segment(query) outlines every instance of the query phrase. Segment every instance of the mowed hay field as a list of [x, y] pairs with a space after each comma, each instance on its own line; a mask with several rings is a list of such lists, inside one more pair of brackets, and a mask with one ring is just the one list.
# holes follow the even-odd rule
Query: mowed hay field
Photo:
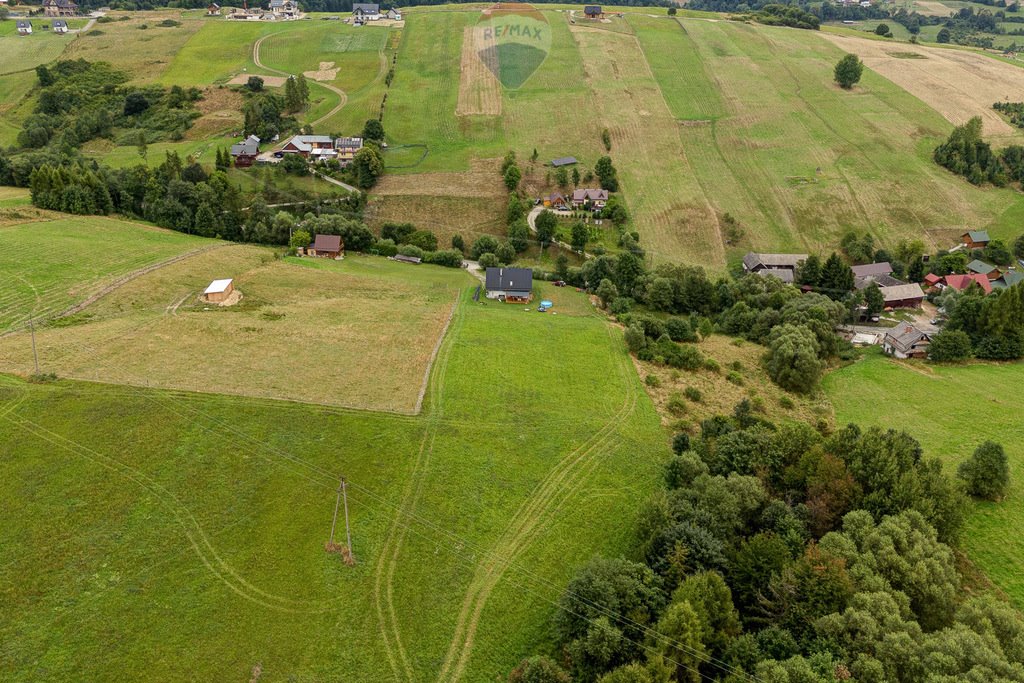
[[993, 440], [1003, 445], [1010, 460], [1011, 490], [1001, 503], [975, 503], [964, 530], [962, 543], [969, 557], [1020, 607], [1024, 607], [1024, 541], [1018, 532], [1024, 523], [1024, 423], [1021, 419], [1020, 389], [1024, 380], [1024, 364], [990, 364], [976, 363], [960, 366], [939, 366], [890, 360], [879, 353], [873, 353], [856, 363], [828, 375], [823, 384], [834, 405], [837, 424], [855, 423], [903, 429], [920, 441], [927, 456], [940, 458], [951, 472], [984, 441]]
[[[29, 318], [45, 319], [83, 301], [121, 277], [182, 254], [214, 246], [216, 242], [146, 225], [100, 217], [62, 217], [55, 220], [16, 223], [0, 227], [0, 326], [0, 334], [27, 323]], [[13, 188], [0, 188], [0, 205], [6, 197], [25, 197]]]
[[[137, 278], [57, 325], [36, 333], [41, 370], [62, 376], [135, 385], [295, 400], [329, 405], [407, 413], [415, 411], [430, 359], [460, 289], [471, 283], [465, 272], [434, 267], [415, 268], [378, 258], [351, 256], [342, 262], [301, 259], [279, 260], [271, 249], [234, 245], [200, 253]], [[1, 370], [28, 374], [33, 361], [25, 332], [0, 341]], [[231, 276], [243, 299], [235, 305], [222, 307], [201, 302], [198, 297], [212, 280]]]
[[992, 103], [1002, 101], [1020, 101], [1024, 94], [1024, 69], [977, 52], [910, 45], [891, 45], [883, 42], [827, 33], [821, 34], [844, 50], [858, 54], [869, 68], [897, 84], [935, 109], [953, 123], [962, 124], [976, 116], [982, 117], [985, 136], [1020, 137], [1020, 130], [1011, 125], [992, 108]]
[[[0, 533], [7, 555], [0, 576], [9, 589], [0, 593], [1, 679], [167, 680], [188, 677], [204, 680], [434, 680], [493, 681], [546, 641], [557, 596], [578, 567], [596, 553], [616, 555], [626, 551], [638, 500], [657, 487], [667, 439], [629, 364], [620, 333], [589, 313], [589, 303], [573, 291], [556, 295], [579, 298], [581, 305], [558, 304], [559, 315], [540, 315], [517, 306], [472, 303], [467, 288], [432, 373], [425, 414], [417, 417], [63, 380], [38, 385], [0, 376], [0, 503], [9, 512]], [[346, 476], [356, 565], [346, 568], [337, 555], [324, 552], [341, 475]]]

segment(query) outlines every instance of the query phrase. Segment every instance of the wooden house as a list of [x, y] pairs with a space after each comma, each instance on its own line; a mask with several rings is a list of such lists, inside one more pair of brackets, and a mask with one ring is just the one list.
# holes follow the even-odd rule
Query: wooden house
[[882, 346], [884, 352], [897, 358], [926, 358], [930, 344], [930, 336], [926, 333], [911, 325], [900, 325], [886, 332]]
[[966, 267], [969, 272], [986, 276], [991, 281], [998, 279], [1000, 275], [999, 269], [995, 266], [984, 262], [978, 259], [976, 259], [968, 263]]
[[609, 197], [608, 191], [603, 189], [575, 189], [572, 195], [571, 204], [576, 208], [582, 208], [586, 206], [595, 209], [603, 209]]
[[334, 149], [334, 140], [330, 136], [320, 135], [295, 135], [279, 150], [284, 153], [297, 153], [308, 159], [314, 149]]
[[886, 308], [919, 308], [925, 296], [925, 294], [919, 284], [915, 283], [878, 288], [882, 294]]
[[983, 248], [989, 243], [990, 239], [987, 231], [982, 230], [980, 231], [969, 231], [964, 233], [961, 237], [961, 243], [970, 248]]
[[222, 279], [214, 280], [205, 290], [202, 297], [204, 301], [211, 303], [221, 303], [227, 300], [230, 295], [234, 291], [233, 280], [229, 279]]
[[595, 5], [586, 5], [584, 8], [584, 14], [586, 18], [591, 19], [600, 19], [604, 17], [604, 13], [601, 6]]
[[208, 4], [206, 15], [209, 16], [221, 16], [221, 5], [214, 3]]
[[321, 235], [319, 234], [315, 236], [314, 243], [308, 247], [307, 252], [308, 256], [337, 259], [343, 255], [343, 244], [340, 236], [336, 235]]
[[798, 265], [807, 259], [808, 254], [789, 254], [748, 252], [743, 259], [743, 268], [746, 273], [757, 273], [764, 270], [787, 270], [794, 273]]
[[251, 166], [256, 160], [260, 150], [259, 146], [261, 141], [256, 135], [251, 135], [240, 143], [233, 144], [230, 150], [230, 154], [234, 160], [234, 166], [241, 168]]

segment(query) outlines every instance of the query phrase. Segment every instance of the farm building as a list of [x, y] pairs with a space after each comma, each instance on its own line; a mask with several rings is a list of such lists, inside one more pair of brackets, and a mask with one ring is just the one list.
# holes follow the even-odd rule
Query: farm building
[[214, 280], [206, 289], [203, 294], [203, 299], [208, 302], [213, 303], [220, 303], [225, 301], [231, 294], [234, 290], [233, 283], [233, 279], [222, 279]]
[[897, 358], [903, 359], [910, 358], [923, 358], [927, 356], [930, 339], [928, 334], [911, 325], [900, 325], [886, 332], [882, 346], [884, 352]]
[[78, 6], [73, 0], [43, 0], [42, 6], [44, 11], [45, 16], [52, 17], [58, 17], [73, 16], [77, 14]]
[[851, 266], [855, 278], [864, 278], [883, 275], [890, 275], [894, 272], [891, 266], [888, 262], [881, 262], [868, 264]]
[[309, 256], [338, 259], [343, 255], [343, 244], [340, 236], [336, 235], [321, 235], [316, 235], [313, 244], [306, 250]]
[[601, 6], [593, 5], [586, 5], [584, 8], [584, 14], [586, 18], [591, 19], [598, 19], [603, 18], [604, 14]]
[[887, 308], [916, 308], [920, 307], [925, 295], [919, 284], [915, 283], [885, 287], [881, 287], [879, 291], [883, 294], [884, 303]]
[[59, 19], [52, 21], [52, 29], [54, 33], [64, 34], [69, 32], [68, 26], [65, 20]]
[[990, 239], [987, 231], [981, 230], [983, 231], [968, 231], [961, 236], [961, 243], [970, 248], [983, 248], [989, 243]]
[[772, 276], [778, 278], [783, 282], [789, 284], [793, 283], [795, 279], [795, 271], [790, 269], [782, 268], [767, 268], [756, 271], [758, 275], [765, 276]]
[[532, 269], [522, 268], [494, 267], [486, 269], [485, 280], [486, 297], [509, 303], [528, 303], [532, 297]]
[[234, 160], [235, 167], [247, 167], [252, 165], [256, 159], [259, 153], [260, 138], [254, 135], [251, 135], [240, 143], [233, 144], [229, 151]]
[[207, 8], [206, 16], [221, 16], [221, 9], [220, 5], [215, 3], [211, 3]]
[[320, 135], [295, 135], [280, 150], [285, 153], [296, 153], [300, 154], [304, 157], [309, 157], [311, 153], [314, 149], [333, 149], [334, 141], [330, 136]]
[[603, 189], [578, 189], [573, 191], [572, 200], [573, 207], [582, 207], [587, 204], [596, 209], [600, 209], [604, 207], [608, 199], [608, 191]]
[[748, 252], [743, 259], [743, 267], [745, 272], [755, 273], [768, 269], [776, 269], [787, 270], [793, 272], [797, 267], [801, 263], [807, 259], [807, 254], [779, 254]]
[[375, 21], [381, 19], [380, 9], [378, 4], [360, 3], [354, 3], [352, 11], [353, 18], [358, 22]]
[[1000, 275], [999, 269], [995, 266], [984, 262], [978, 259], [976, 259], [967, 264], [966, 268], [970, 272], [986, 276], [990, 281], [997, 279]]
[[565, 157], [561, 157], [551, 160], [551, 167], [560, 167], [574, 165], [578, 163], [577, 158], [570, 156]]
[[876, 274], [878, 275], [855, 276], [854, 283], [855, 290], [861, 290], [866, 288], [872, 284], [876, 284], [880, 287], [888, 287], [902, 285], [907, 283], [894, 277], [890, 274]]
[[30, 35], [32, 32], [32, 25], [30, 21], [22, 20], [18, 20], [16, 23], [16, 30], [19, 35]]

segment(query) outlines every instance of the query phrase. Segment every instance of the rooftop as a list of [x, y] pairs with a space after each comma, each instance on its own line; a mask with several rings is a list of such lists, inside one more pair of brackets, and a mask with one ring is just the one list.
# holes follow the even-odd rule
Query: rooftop
[[909, 299], [924, 298], [925, 295], [919, 284], [915, 283], [885, 287], [881, 287], [880, 290], [884, 298], [885, 302], [896, 301], [900, 301]]
[[889, 262], [881, 262], [868, 264], [851, 266], [851, 269], [855, 277], [866, 277], [876, 275], [891, 275], [893, 271], [892, 267]]
[[997, 269], [996, 267], [977, 259], [976, 259], [967, 264], [966, 268], [970, 271], [986, 275]]
[[526, 292], [532, 291], [532, 269], [524, 268], [491, 267], [486, 269], [485, 285], [488, 291], [503, 291]]
[[566, 157], [561, 157], [551, 160], [551, 166], [556, 167], [571, 165], [579, 163], [576, 158], [571, 156]]
[[223, 293], [232, 285], [233, 279], [228, 278], [226, 279], [221, 279], [215, 280], [208, 286], [204, 292], [204, 294]]
[[337, 252], [341, 251], [341, 237], [338, 235], [325, 235], [317, 234], [314, 241], [313, 248], [318, 251], [333, 252]]
[[808, 254], [787, 254], [750, 252], [744, 256], [743, 261], [745, 269], [752, 270], [758, 266], [767, 267], [777, 267], [794, 268], [801, 262], [807, 260]]

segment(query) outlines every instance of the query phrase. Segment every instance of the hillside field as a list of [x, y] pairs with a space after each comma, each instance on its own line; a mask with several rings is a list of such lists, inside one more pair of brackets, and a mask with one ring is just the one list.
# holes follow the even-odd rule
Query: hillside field
[[[94, 294], [120, 277], [167, 259], [192, 251], [211, 246], [214, 242], [146, 225], [119, 221], [102, 217], [63, 217], [51, 220], [0, 226], [0, 240], [3, 244], [0, 254], [0, 334], [27, 323], [30, 317], [44, 319], [59, 313]], [[10, 188], [0, 188], [0, 206], [24, 200], [25, 192]]]
[[969, 556], [1018, 607], [1024, 607], [1024, 543], [1014, 531], [1024, 525], [1024, 508], [1020, 503], [1024, 487], [1024, 424], [1021, 420], [1020, 389], [1024, 376], [1024, 364], [998, 364], [976, 363], [960, 366], [940, 366], [894, 361], [873, 352], [865, 358], [825, 377], [824, 386], [834, 405], [837, 425], [852, 422], [867, 426], [904, 429], [921, 442], [926, 456], [939, 457], [950, 470], [967, 458], [980, 443], [991, 440], [1001, 443], [1007, 452], [1011, 468], [1011, 491], [1001, 503], [976, 503], [965, 527], [961, 543]]

